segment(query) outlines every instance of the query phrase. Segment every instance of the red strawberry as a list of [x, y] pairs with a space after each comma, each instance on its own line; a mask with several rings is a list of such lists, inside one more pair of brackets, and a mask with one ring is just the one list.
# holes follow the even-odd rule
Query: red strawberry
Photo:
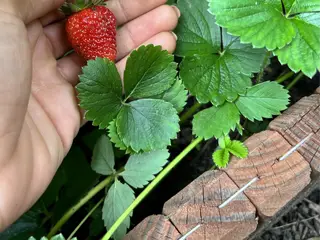
[[100, 5], [96, 6], [92, 4], [92, 5], [87, 8], [81, 9], [74, 7], [74, 3], [72, 8], [77, 10], [77, 12], [70, 16], [67, 21], [66, 26], [67, 35], [70, 42], [72, 46], [76, 52], [87, 60], [94, 59], [97, 57], [106, 58], [110, 59], [111, 61], [115, 61], [117, 53], [116, 46], [116, 19], [114, 15], [107, 7]]

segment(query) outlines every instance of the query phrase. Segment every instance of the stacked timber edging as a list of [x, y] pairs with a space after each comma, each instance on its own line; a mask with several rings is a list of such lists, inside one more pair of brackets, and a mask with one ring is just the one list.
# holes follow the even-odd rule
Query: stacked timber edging
[[[163, 215], [157, 215], [149, 216], [126, 235], [125, 240], [175, 240], [186, 233], [199, 224], [202, 225], [187, 239], [192, 240], [237, 240], [246, 239], [253, 234], [258, 225], [258, 218], [260, 223], [266, 222], [281, 211], [288, 202], [295, 198], [302, 190], [307, 188], [311, 180], [311, 171], [318, 179], [320, 170], [320, 87], [315, 94], [302, 99], [270, 123], [269, 130], [251, 136], [245, 143], [249, 149], [249, 155], [246, 159], [240, 160], [233, 158], [227, 168], [219, 171], [207, 171], [169, 200], [164, 204]], [[253, 184], [223, 208], [218, 208], [221, 204], [257, 175], [260, 179]], [[283, 161], [279, 161], [280, 157], [304, 138], [313, 132], [312, 137], [300, 148]]]

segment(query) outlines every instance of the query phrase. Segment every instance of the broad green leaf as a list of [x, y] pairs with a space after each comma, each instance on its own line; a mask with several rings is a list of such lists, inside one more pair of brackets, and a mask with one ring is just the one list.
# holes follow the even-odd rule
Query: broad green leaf
[[111, 121], [113, 122], [110, 122], [109, 128], [108, 126], [110, 140], [115, 144], [115, 146], [121, 150], [126, 150], [127, 148], [126, 146], [122, 141], [119, 136], [117, 132], [116, 125], [115, 121]]
[[226, 148], [227, 150], [235, 156], [242, 159], [247, 157], [248, 155], [248, 150], [246, 146], [241, 142], [239, 141], [233, 140]]
[[[135, 198], [133, 190], [126, 184], [122, 184], [119, 180], [115, 179], [115, 181], [108, 191], [107, 195], [104, 202], [103, 210], [103, 219], [106, 227], [108, 230], [130, 205], [134, 200]], [[130, 226], [130, 217], [132, 216], [132, 212], [129, 217], [126, 218], [116, 231], [113, 236], [114, 240], [119, 240], [123, 239], [124, 235], [126, 234], [127, 230]]]
[[212, 101], [214, 105], [220, 105], [226, 100], [233, 101], [237, 98], [238, 94], [244, 93], [247, 87], [251, 86], [251, 82], [250, 78], [254, 72], [259, 72], [263, 63], [266, 51], [263, 49], [254, 49], [251, 45], [245, 44], [240, 44], [239, 39], [228, 34], [215, 23], [215, 18], [207, 10], [208, 6], [206, 1], [179, 0], [178, 5], [182, 14], [177, 30], [178, 39], [177, 55], [185, 57], [180, 66], [180, 75], [187, 89], [202, 103], [206, 103]]
[[231, 140], [229, 136], [224, 136], [218, 139], [218, 143], [221, 148], [226, 148], [231, 144]]
[[235, 129], [237, 124], [240, 122], [240, 114], [237, 108], [234, 103], [227, 102], [221, 106], [217, 107], [214, 106], [202, 111], [195, 115], [193, 122], [193, 133], [199, 137], [202, 137], [207, 140], [213, 137], [218, 138], [228, 134], [230, 131]]
[[[292, 15], [309, 12], [313, 12], [320, 11], [320, 1], [318, 0], [290, 0], [288, 1], [293, 3], [291, 4], [287, 5], [287, 9], [289, 9], [289, 12], [286, 14], [288, 15]], [[287, 1], [289, 0], [285, 0], [285, 2]]]
[[286, 109], [289, 102], [289, 98], [288, 91], [281, 85], [275, 82], [265, 82], [254, 86], [248, 89], [246, 95], [240, 96], [236, 103], [237, 106], [242, 115], [251, 121], [256, 120], [260, 121], [264, 118], [270, 118], [274, 115], [279, 115], [281, 111]]
[[125, 166], [125, 171], [120, 174], [128, 184], [135, 188], [142, 188], [149, 183], [149, 181], [153, 180], [156, 174], [160, 172], [165, 164], [166, 164], [168, 159], [170, 155], [167, 150], [158, 150], [154, 151], [140, 154], [132, 155]]
[[252, 43], [255, 48], [263, 48], [265, 47], [269, 50], [273, 50], [277, 48], [282, 48], [293, 40], [296, 35], [294, 27], [290, 19], [285, 16], [282, 11], [282, 5], [280, 0], [245, 0], [241, 1], [237, 0], [227, 0], [223, 1], [219, 0], [209, 0], [209, 6], [210, 10], [216, 17], [217, 23], [221, 26], [227, 29], [230, 34], [241, 37], [241, 42], [246, 43]]
[[[320, 69], [320, 28], [317, 26], [306, 22], [299, 19], [292, 20], [296, 28], [297, 35], [291, 43], [285, 47], [274, 52], [278, 57], [279, 61], [283, 64], [288, 64], [291, 70], [295, 72], [302, 71], [306, 75], [311, 78], [316, 74], [316, 71]], [[313, 14], [319, 16], [320, 14]], [[320, 17], [318, 21], [320, 24]]]
[[225, 168], [229, 162], [230, 158], [230, 154], [228, 150], [224, 149], [218, 149], [220, 150], [216, 150], [213, 154], [213, 160], [216, 165], [220, 168]]
[[170, 140], [176, 138], [179, 128], [179, 119], [177, 112], [171, 104], [162, 100], [156, 99], [143, 99], [131, 102], [123, 107], [117, 117], [116, 126], [118, 135], [122, 140], [126, 147], [130, 147], [136, 152], [143, 151], [147, 152], [152, 150], [163, 149], [170, 145]]
[[80, 82], [77, 87], [79, 93], [80, 105], [86, 112], [85, 116], [87, 120], [93, 121], [93, 124], [102, 128], [106, 128], [112, 120], [116, 117], [122, 106], [121, 102], [122, 94], [122, 88], [120, 76], [114, 63], [106, 59], [96, 58], [98, 59], [88, 61], [88, 65], [83, 68], [83, 73], [80, 77]]
[[127, 98], [145, 98], [160, 94], [170, 88], [174, 82], [177, 72], [177, 65], [174, 61], [174, 57], [164, 50], [161, 50], [161, 46], [147, 45], [149, 46], [142, 46], [137, 50], [133, 51], [128, 59], [126, 64], [126, 68], [124, 74], [124, 85]]
[[97, 142], [94, 149], [93, 154], [91, 165], [92, 169], [96, 172], [102, 175], [108, 175], [115, 174], [116, 170], [114, 169], [115, 163], [113, 148], [113, 147], [109, 139], [106, 135], [102, 135], [98, 141]]
[[163, 99], [163, 100], [172, 104], [177, 111], [178, 113], [182, 112], [185, 105], [188, 97], [188, 92], [185, 88], [181, 80], [176, 80], [172, 87], [170, 88], [162, 94], [154, 97], [153, 98], [159, 99]]
[[58, 234], [60, 235], [57, 235], [51, 238], [51, 240], [65, 240], [64, 236], [62, 234]]

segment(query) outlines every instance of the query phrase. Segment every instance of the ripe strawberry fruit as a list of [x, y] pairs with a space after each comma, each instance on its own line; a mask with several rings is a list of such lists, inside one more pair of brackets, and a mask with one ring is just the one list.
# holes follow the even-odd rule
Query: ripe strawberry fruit
[[66, 30], [69, 41], [77, 53], [87, 60], [94, 59], [97, 57], [106, 58], [110, 59], [111, 61], [115, 61], [117, 53], [116, 46], [116, 19], [113, 13], [104, 5], [103, 1], [95, 1], [93, 0], [89, 1], [77, 0], [81, 2], [77, 6], [77, 2], [73, 3], [69, 3], [71, 9], [74, 13], [68, 18], [66, 25]]

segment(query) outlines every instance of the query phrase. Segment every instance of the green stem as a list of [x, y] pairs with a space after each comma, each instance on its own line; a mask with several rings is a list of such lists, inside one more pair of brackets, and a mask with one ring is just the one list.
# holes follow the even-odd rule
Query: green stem
[[264, 74], [264, 70], [268, 64], [269, 59], [271, 55], [271, 53], [269, 50], [266, 54], [266, 55], [264, 59], [263, 64], [261, 68], [258, 76], [256, 80], [257, 84], [260, 83]]
[[69, 219], [84, 205], [90, 200], [99, 192], [105, 188], [107, 186], [114, 180], [114, 176], [109, 176], [88, 192], [86, 196], [85, 196], [75, 205], [68, 210], [63, 216], [54, 226], [49, 233], [47, 237], [49, 239], [54, 236]]
[[102, 240], [109, 240], [117, 229], [130, 214], [141, 202], [159, 183], [178, 163], [180, 163], [183, 158], [191, 151], [201, 142], [203, 141], [203, 138], [197, 138], [188, 146], [171, 162], [160, 172], [157, 176], [140, 194], [135, 200], [125, 211], [117, 220], [109, 230], [103, 238]]
[[201, 104], [197, 102], [192, 106], [192, 107], [188, 109], [188, 111], [183, 114], [180, 119], [180, 124], [184, 123], [187, 120], [192, 117], [197, 110], [201, 107]]
[[80, 228], [85, 222], [92, 214], [100, 205], [101, 204], [102, 204], [104, 200], [104, 196], [91, 210], [84, 218], [75, 229], [70, 235], [67, 240], [71, 240], [72, 238]]
[[289, 90], [300, 80], [304, 77], [304, 76], [303, 72], [300, 72], [292, 81], [287, 87], [287, 90]]
[[277, 82], [280, 84], [292, 77], [295, 73], [291, 71], [279, 77], [276, 81]]

